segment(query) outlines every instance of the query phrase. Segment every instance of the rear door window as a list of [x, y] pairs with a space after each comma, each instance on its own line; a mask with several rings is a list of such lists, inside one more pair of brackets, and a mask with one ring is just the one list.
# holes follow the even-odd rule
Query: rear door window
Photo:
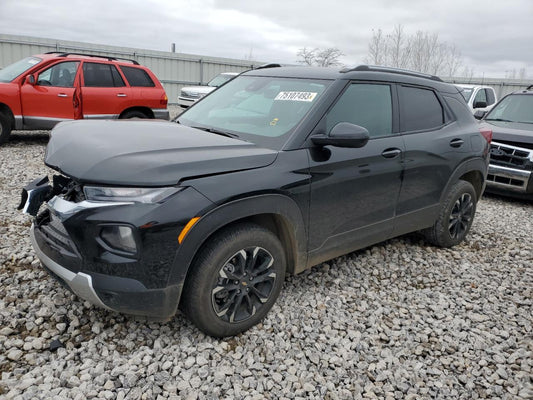
[[444, 111], [442, 106], [435, 93], [431, 90], [423, 88], [407, 86], [400, 86], [400, 131], [405, 132], [427, 130], [438, 128], [444, 124]]
[[146, 71], [142, 69], [133, 67], [129, 67], [121, 66], [121, 68], [127, 80], [132, 87], [155, 87], [155, 84]]
[[89, 87], [121, 87], [126, 86], [118, 71], [114, 65], [86, 62], [83, 64], [84, 86]]

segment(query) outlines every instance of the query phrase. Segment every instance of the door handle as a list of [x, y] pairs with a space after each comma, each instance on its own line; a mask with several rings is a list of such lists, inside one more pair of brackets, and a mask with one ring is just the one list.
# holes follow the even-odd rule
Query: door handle
[[396, 148], [391, 148], [384, 150], [381, 154], [383, 157], [388, 158], [394, 158], [401, 154], [402, 151], [400, 149]]
[[457, 148], [463, 145], [464, 143], [465, 142], [461, 139], [457, 138], [450, 141], [450, 146], [456, 148]]
[[127, 95], [123, 93], [119, 93], [118, 92], [117, 97], [127, 97]]
[[68, 95], [63, 93], [60, 93], [56, 96], [61, 97], [68, 97]]

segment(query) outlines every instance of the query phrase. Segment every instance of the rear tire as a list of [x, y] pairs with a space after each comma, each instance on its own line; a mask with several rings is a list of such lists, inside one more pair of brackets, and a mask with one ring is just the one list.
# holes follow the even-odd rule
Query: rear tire
[[427, 241], [435, 245], [442, 247], [451, 247], [458, 244], [464, 240], [468, 233], [472, 225], [476, 209], [477, 199], [477, 195], [473, 186], [468, 182], [461, 180], [452, 186], [444, 201], [437, 220], [434, 226], [423, 231]]
[[151, 118], [144, 113], [145, 112], [133, 110], [132, 111], [128, 111], [124, 113], [121, 117], [121, 119], [141, 118], [142, 119], [147, 119]]
[[9, 138], [11, 131], [11, 124], [9, 119], [4, 113], [0, 112], [0, 144], [7, 142]]
[[189, 318], [200, 330], [208, 335], [220, 338], [235, 335], [247, 330], [261, 321], [274, 304], [281, 290], [285, 275], [286, 265], [285, 253], [279, 240], [272, 232], [260, 226], [246, 223], [224, 229], [211, 238], [200, 251], [192, 266], [184, 287], [182, 302], [182, 309]]

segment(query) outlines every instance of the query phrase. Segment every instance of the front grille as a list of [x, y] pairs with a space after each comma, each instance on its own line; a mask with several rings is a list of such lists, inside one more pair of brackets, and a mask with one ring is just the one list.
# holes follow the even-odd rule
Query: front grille
[[527, 180], [523, 180], [510, 178], [509, 177], [501, 176], [493, 174], [488, 174], [487, 177], [487, 181], [489, 182], [493, 182], [497, 184], [516, 187], [517, 188], [524, 188], [527, 184]]
[[491, 147], [490, 158], [491, 164], [499, 165], [511, 168], [515, 168], [525, 170], [533, 170], [533, 150], [528, 149], [496, 142], [492, 142]]
[[62, 223], [47, 209], [46, 209], [37, 216], [36, 221], [36, 226], [41, 234], [43, 239], [49, 247], [68, 257], [79, 257], [77, 250]]

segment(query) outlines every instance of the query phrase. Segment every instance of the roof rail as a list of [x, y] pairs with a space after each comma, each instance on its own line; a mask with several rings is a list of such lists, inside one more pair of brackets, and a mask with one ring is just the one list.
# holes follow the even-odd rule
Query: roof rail
[[255, 70], [259, 69], [274, 68], [281, 67], [281, 65], [277, 63], [267, 63], [269, 64], [264, 64], [257, 67], [253, 69], [255, 69]]
[[430, 79], [436, 81], [443, 82], [442, 79], [437, 76], [423, 73], [415, 71], [397, 68], [383, 66], [367, 65], [360, 65], [353, 68], [345, 68], [340, 71], [341, 73], [345, 73], [353, 71], [372, 71], [392, 73], [400, 74], [405, 75], [425, 78]]
[[106, 59], [110, 61], [115, 61], [122, 60], [131, 62], [135, 65], [139, 65], [139, 64], [136, 60], [118, 57], [112, 57], [108, 56], [82, 53], [62, 52], [56, 51], [51, 51], [44, 54], [58, 54], [58, 57], [66, 57], [69, 55], [76, 55], [81, 56], [94, 57]]

